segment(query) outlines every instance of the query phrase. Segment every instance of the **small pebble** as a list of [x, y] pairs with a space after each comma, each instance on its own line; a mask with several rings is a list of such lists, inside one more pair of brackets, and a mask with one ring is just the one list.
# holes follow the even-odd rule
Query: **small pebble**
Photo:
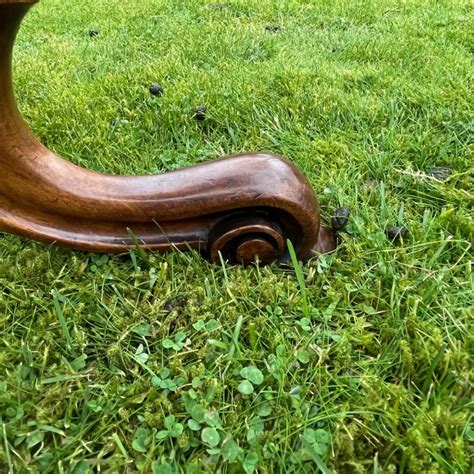
[[198, 106], [195, 113], [194, 118], [199, 121], [204, 121], [206, 117], [207, 107], [205, 106]]
[[158, 84], [151, 84], [149, 87], [149, 91], [151, 95], [158, 97], [162, 96], [164, 94], [164, 90], [162, 86]]
[[337, 209], [336, 210], [333, 217], [332, 218], [332, 226], [333, 230], [338, 231], [343, 230], [346, 226], [349, 220], [350, 214], [350, 209], [346, 207], [342, 207]]
[[99, 36], [99, 31], [94, 29], [90, 29], [92, 30], [89, 30], [89, 36], [90, 38], [94, 38]]
[[435, 178], [436, 180], [443, 181], [447, 180], [452, 173], [451, 169], [447, 167], [435, 167], [428, 171], [428, 174]]
[[389, 240], [393, 242], [397, 241], [408, 236], [408, 229], [405, 227], [392, 227], [387, 229], [386, 230], [386, 234]]
[[282, 30], [282, 28], [280, 25], [274, 24], [272, 25], [266, 25], [265, 27], [265, 31], [274, 33], [278, 32]]

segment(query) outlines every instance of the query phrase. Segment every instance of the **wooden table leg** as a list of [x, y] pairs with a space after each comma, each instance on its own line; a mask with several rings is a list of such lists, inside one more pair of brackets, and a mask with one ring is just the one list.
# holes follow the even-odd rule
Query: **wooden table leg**
[[332, 251], [335, 245], [334, 239], [325, 231], [320, 233], [320, 220], [317, 199], [307, 179], [292, 163], [278, 156], [267, 154], [245, 154], [222, 158], [195, 166], [159, 175], [137, 176], [114, 176], [95, 173], [74, 165], [53, 154], [37, 140], [23, 120], [17, 108], [13, 94], [11, 71], [12, 50], [17, 31], [24, 16], [36, 0], [0, 0], [0, 230], [48, 243], [54, 243], [76, 249], [104, 252], [122, 252], [138, 244], [149, 250], [166, 251], [173, 248], [195, 248], [215, 263], [220, 261], [219, 253], [228, 261], [246, 264], [258, 258], [263, 263], [287, 259], [287, 239], [292, 240], [299, 258], [305, 259], [314, 247], [320, 252]]

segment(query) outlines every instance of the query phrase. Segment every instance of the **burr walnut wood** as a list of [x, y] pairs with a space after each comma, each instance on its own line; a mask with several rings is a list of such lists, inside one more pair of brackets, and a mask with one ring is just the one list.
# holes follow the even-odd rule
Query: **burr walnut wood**
[[334, 237], [330, 231], [321, 227], [317, 199], [306, 178], [294, 165], [280, 157], [267, 154], [245, 154], [219, 159], [192, 167], [159, 175], [137, 176], [115, 176], [98, 174], [76, 166], [55, 155], [39, 142], [21, 118], [14, 99], [11, 75], [12, 48], [21, 21], [35, 0], [0, 0], [0, 230], [47, 243], [53, 243], [76, 249], [104, 252], [122, 252], [138, 244], [144, 248], [161, 251], [192, 248], [197, 249], [214, 262], [220, 262], [220, 255], [226, 260], [246, 264], [257, 258], [263, 263], [286, 259], [286, 239], [291, 239], [300, 258], [306, 258], [314, 248], [319, 252], [327, 252], [335, 247]]

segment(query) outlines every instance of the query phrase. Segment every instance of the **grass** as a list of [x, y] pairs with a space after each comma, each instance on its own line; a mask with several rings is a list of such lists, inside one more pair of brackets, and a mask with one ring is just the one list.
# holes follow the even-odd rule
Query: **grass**
[[[0, 472], [82, 473], [89, 472], [218, 472], [469, 473], [474, 435], [472, 426], [473, 202], [473, 103], [471, 94], [473, 9], [469, 1], [317, 1], [228, 0], [217, 5], [203, 0], [79, 1], [43, 0], [26, 20], [16, 47], [15, 74], [18, 100], [25, 117], [43, 142], [66, 158], [91, 169], [113, 173], [155, 173], [242, 151], [266, 150], [286, 155], [305, 171], [320, 196], [323, 215], [328, 218], [337, 206], [350, 206], [353, 215], [336, 253], [297, 269], [212, 267], [193, 253], [143, 254], [138, 252], [112, 257], [56, 249], [3, 234], [0, 239], [0, 456]], [[388, 240], [384, 231], [391, 226], [405, 226], [410, 234], [397, 244]], [[434, 167], [449, 167], [452, 174], [443, 182], [429, 174]], [[207, 119], [200, 124], [192, 118], [197, 105], [208, 106]], [[166, 91], [161, 98], [151, 97], [147, 86], [157, 81]], [[98, 29], [98, 37], [89, 38], [89, 29]]]

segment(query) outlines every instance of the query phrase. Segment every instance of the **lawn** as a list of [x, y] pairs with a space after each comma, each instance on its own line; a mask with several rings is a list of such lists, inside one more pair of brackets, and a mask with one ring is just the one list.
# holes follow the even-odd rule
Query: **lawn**
[[[244, 151], [269, 151], [287, 156], [306, 173], [320, 197], [322, 213], [327, 220], [340, 205], [351, 208], [351, 218], [336, 253], [302, 265], [302, 279], [292, 267], [216, 267], [193, 253], [102, 255], [69, 251], [0, 234], [0, 429], [0, 472], [54, 472], [253, 473], [469, 473], [474, 433], [472, 423], [473, 205], [474, 190], [472, 67], [474, 12], [470, 0], [408, 1], [225, 0], [220, 4], [201, 0], [42, 0], [27, 18], [17, 42], [14, 67], [17, 98], [25, 118], [42, 141], [63, 157], [96, 171], [125, 174], [157, 173]], [[386, 230], [404, 226], [408, 231], [404, 238], [391, 242]], [[197, 106], [207, 106], [205, 121], [194, 119]], [[160, 98], [149, 93], [152, 82], [165, 89]]]

